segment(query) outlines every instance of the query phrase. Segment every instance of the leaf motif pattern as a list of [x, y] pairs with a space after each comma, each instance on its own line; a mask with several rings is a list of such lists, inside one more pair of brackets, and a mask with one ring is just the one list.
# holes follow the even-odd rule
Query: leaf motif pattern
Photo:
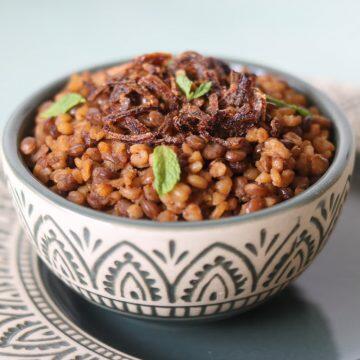
[[[16, 220], [16, 215], [0, 174], [0, 295], [0, 308], [1, 312], [0, 325], [0, 358], [9, 360], [22, 358], [47, 360], [54, 359], [70, 360], [77, 359], [95, 359], [130, 360], [132, 357], [117, 351], [84, 333], [71, 323], [57, 308], [46, 293], [44, 286], [39, 280], [40, 276], [37, 264], [37, 257], [30, 243], [25, 239], [24, 234]], [[24, 212], [24, 218], [32, 215], [34, 207], [28, 204], [24, 193], [19, 192], [15, 195], [13, 191], [16, 206], [19, 211]], [[33, 235], [31, 227], [26, 227], [29, 236]]]
[[[119, 311], [146, 316], [179, 317], [209, 316], [230, 311], [245, 310], [261, 299], [263, 300], [279, 291], [293, 279], [301, 274], [324, 245], [340, 213], [349, 188], [349, 176], [343, 189], [338, 193], [333, 193], [320, 200], [313, 215], [308, 223], [303, 223], [301, 218], [296, 219], [292, 228], [287, 232], [270, 233], [268, 229], [260, 229], [257, 240], [234, 247], [222, 241], [215, 242], [197, 252], [183, 246], [180, 241], [170, 240], [161, 248], [153, 248], [149, 253], [126, 239], [119, 239], [117, 244], [105, 250], [106, 239], [100, 239], [93, 236], [90, 227], [85, 227], [80, 231], [64, 229], [48, 214], [34, 217], [34, 205], [27, 204], [26, 197], [22, 191], [13, 189], [14, 198], [22, 218], [41, 256], [47, 264], [62, 280], [89, 300]], [[90, 266], [83, 258], [83, 253], [91, 253], [95, 260]], [[163, 269], [177, 269], [170, 273]]]

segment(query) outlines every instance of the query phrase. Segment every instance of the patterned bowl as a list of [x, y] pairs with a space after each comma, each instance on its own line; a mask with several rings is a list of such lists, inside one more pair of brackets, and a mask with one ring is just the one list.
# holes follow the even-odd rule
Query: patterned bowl
[[348, 191], [354, 160], [354, 141], [350, 127], [343, 115], [329, 99], [309, 85], [294, 77], [269, 68], [233, 60], [232, 66], [246, 65], [256, 72], [266, 71], [277, 74], [299, 90], [306, 94], [335, 125], [336, 156], [327, 173], [314, 185], [298, 196], [268, 209], [239, 217], [199, 222], [158, 223], [145, 220], [132, 220], [116, 217], [74, 204], [53, 193], [34, 178], [23, 162], [18, 150], [19, 140], [31, 125], [37, 106], [64, 85], [65, 79], [52, 83], [33, 95], [19, 107], [9, 120], [3, 133], [2, 150], [5, 174], [20, 219], [28, 236], [44, 263], [65, 283], [88, 300], [107, 308], [123, 313], [154, 319], [188, 319], [217, 318], [243, 311], [264, 301], [284, 288], [305, 270], [324, 246], [337, 220]]

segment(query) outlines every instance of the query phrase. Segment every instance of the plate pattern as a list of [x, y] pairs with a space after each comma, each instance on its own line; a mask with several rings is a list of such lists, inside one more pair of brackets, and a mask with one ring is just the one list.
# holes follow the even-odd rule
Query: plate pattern
[[[143, 316], [154, 316], [172, 318], [190, 318], [196, 316], [215, 315], [233, 310], [242, 311], [278, 292], [304, 271], [324, 245], [340, 213], [349, 189], [350, 175], [345, 182], [345, 186], [337, 193], [326, 194], [318, 204], [313, 216], [308, 221], [300, 218], [294, 220], [294, 225], [287, 231], [272, 234], [265, 228], [260, 230], [256, 240], [235, 247], [221, 241], [215, 242], [196, 253], [183, 247], [181, 242], [169, 239], [163, 248], [155, 248], [146, 252], [134, 243], [126, 239], [121, 239], [109, 248], [106, 244], [106, 238], [95, 238], [88, 227], [83, 227], [80, 232], [70, 228], [63, 228], [48, 214], [35, 209], [36, 205], [29, 202], [22, 190], [11, 188], [21, 218], [28, 236], [32, 239], [40, 255], [47, 265], [66, 283], [87, 299], [107, 308]], [[176, 269], [176, 275], [171, 279], [166, 269]], [[261, 268], [257, 266], [259, 256], [266, 259]], [[86, 258], [94, 259], [91, 267]]]
[[0, 179], [0, 359], [17, 359], [90, 360], [110, 359], [119, 360], [129, 360], [134, 358], [111, 348], [87, 334], [69, 321], [49, 298], [40, 278], [37, 259], [31, 248], [30, 243], [25, 239], [23, 231], [18, 224], [13, 206], [5, 189], [5, 185]]

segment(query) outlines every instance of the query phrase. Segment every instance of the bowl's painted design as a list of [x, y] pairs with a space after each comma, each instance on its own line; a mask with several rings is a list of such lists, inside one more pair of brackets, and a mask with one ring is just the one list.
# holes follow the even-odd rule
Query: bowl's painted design
[[25, 191], [14, 187], [13, 182], [8, 181], [18, 212], [29, 237], [37, 248], [38, 253], [48, 266], [66, 283], [89, 300], [111, 309], [138, 315], [171, 318], [188, 318], [213, 315], [233, 311], [243, 311], [275, 294], [300, 274], [311, 262], [324, 245], [339, 215], [348, 191], [350, 175], [347, 174], [337, 187], [337, 191], [327, 194], [305, 211], [312, 216], [289, 217], [287, 222], [275, 232], [266, 226], [255, 229], [250, 235], [234, 241], [227, 241], [221, 237], [211, 242], [199, 238], [201, 245], [198, 249], [183, 245], [182, 239], [177, 236], [160, 242], [155, 239], [150, 246], [142, 246], [144, 242], [136, 242], [126, 235], [126, 230], [117, 236], [115, 242], [105, 236], [99, 236], [91, 223], [83, 227], [84, 222], [79, 222], [80, 226], [75, 229], [74, 219], [61, 217], [56, 220], [47, 209], [43, 210], [32, 196], [25, 195]]
[[[112, 347], [93, 337], [81, 327], [76, 326], [72, 320], [70, 313], [73, 309], [73, 302], [68, 302], [69, 307], [67, 311], [51, 298], [49, 284], [44, 277], [45, 273], [37, 258], [35, 249], [26, 238], [17, 220], [15, 211], [6, 188], [0, 163], [0, 314], [0, 359], [5, 360], [34, 359], [81, 360], [88, 359], [135, 360], [135, 357], [126, 354]], [[57, 287], [55, 283], [50, 282], [51, 286]], [[66, 296], [65, 301], [70, 300]]]

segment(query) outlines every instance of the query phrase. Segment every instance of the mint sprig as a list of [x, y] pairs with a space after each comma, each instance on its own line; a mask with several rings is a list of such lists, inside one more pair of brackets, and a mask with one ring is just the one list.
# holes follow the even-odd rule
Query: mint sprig
[[180, 73], [176, 75], [176, 82], [179, 87], [184, 93], [186, 96], [187, 100], [191, 101], [190, 100], [198, 98], [204, 95], [209, 91], [210, 91], [212, 85], [211, 81], [203, 83], [197, 88], [196, 87], [195, 91], [191, 91], [193, 84], [193, 82], [185, 75], [187, 74]]
[[293, 109], [300, 115], [306, 117], [306, 116], [310, 116], [312, 115], [310, 111], [303, 107], [292, 104], [287, 103], [283, 101], [272, 97], [273, 96], [267, 95], [266, 94], [266, 99], [267, 103], [271, 104], [278, 107], [284, 107]]
[[204, 82], [206, 83], [202, 83], [195, 91], [193, 95], [193, 99], [198, 98], [202, 96], [208, 92], [209, 91], [210, 91], [212, 84], [211, 82]]
[[187, 99], [189, 100], [192, 98], [192, 94], [193, 94], [191, 90], [193, 82], [184, 74], [180, 74], [176, 75], [176, 82], [179, 87], [184, 93], [185, 94]]
[[48, 118], [57, 116], [61, 114], [65, 114], [66, 113], [75, 106], [81, 103], [85, 103], [86, 101], [82, 96], [76, 93], [70, 93], [63, 95], [60, 99], [55, 102], [46, 110], [39, 115], [43, 118]]
[[160, 196], [165, 194], [171, 191], [180, 179], [181, 168], [176, 154], [170, 147], [164, 145], [156, 146], [153, 152], [153, 171], [155, 179], [154, 184], [155, 189]]

